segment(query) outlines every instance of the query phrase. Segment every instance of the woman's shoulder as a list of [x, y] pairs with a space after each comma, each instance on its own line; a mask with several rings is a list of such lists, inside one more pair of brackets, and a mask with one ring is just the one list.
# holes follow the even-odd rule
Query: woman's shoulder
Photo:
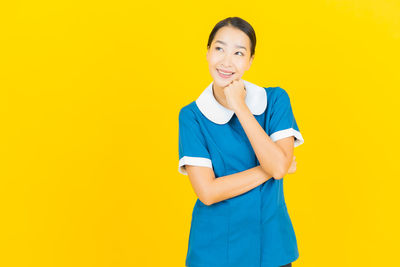
[[195, 101], [193, 101], [185, 105], [180, 108], [179, 113], [182, 113], [180, 112], [184, 113], [189, 112], [194, 110], [195, 106]]
[[277, 86], [273, 86], [275, 87], [264, 87], [265, 91], [266, 89], [268, 103], [273, 103], [279, 98], [283, 96], [286, 97], [288, 97], [288, 92], [287, 94], [286, 90], [281, 87]]
[[278, 86], [274, 86], [272, 87], [264, 87], [264, 88], [266, 91], [268, 95], [268, 96], [275, 97], [280, 95], [284, 93], [286, 93], [286, 91], [282, 88]]
[[179, 119], [188, 118], [188, 119], [196, 117], [196, 114], [198, 109], [196, 105], [195, 101], [193, 101], [189, 103], [180, 108], [179, 113]]

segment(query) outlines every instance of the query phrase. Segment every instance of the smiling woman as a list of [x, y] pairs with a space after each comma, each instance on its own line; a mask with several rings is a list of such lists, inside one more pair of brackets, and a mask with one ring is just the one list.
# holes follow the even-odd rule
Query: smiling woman
[[285, 90], [279, 87], [262, 87], [240, 78], [250, 67], [254, 58], [256, 39], [255, 32], [250, 24], [238, 17], [230, 17], [216, 24], [210, 35], [207, 46], [207, 59], [210, 73], [213, 79], [197, 99], [182, 108], [179, 113], [179, 172], [189, 177], [192, 186], [198, 198], [193, 209], [186, 261], [187, 267], [288, 267], [299, 257], [296, 238], [283, 196], [283, 177], [290, 171], [294, 172], [293, 149], [304, 142], [293, 114], [289, 97]]
[[228, 107], [222, 90], [234, 80], [243, 76], [244, 72], [248, 70], [250, 67], [254, 58], [256, 41], [256, 36], [254, 31], [250, 24], [238, 18], [233, 18], [228, 21], [224, 20], [218, 23], [211, 32], [207, 45], [207, 52], [206, 56], [208, 63], [210, 74], [214, 80], [213, 89], [216, 97], [219, 102], [226, 107]]

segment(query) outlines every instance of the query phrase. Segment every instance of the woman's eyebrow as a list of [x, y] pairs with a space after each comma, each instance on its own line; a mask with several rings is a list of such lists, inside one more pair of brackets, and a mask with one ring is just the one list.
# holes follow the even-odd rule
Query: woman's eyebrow
[[[222, 41], [218, 40], [217, 39], [216, 43], [220, 43], [224, 45], [226, 45], [226, 43]], [[237, 48], [241, 48], [247, 50], [244, 46], [236, 45]]]

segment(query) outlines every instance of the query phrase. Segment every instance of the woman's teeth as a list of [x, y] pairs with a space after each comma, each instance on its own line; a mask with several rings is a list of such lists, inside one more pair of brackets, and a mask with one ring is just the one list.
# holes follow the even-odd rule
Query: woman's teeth
[[226, 75], [233, 74], [232, 72], [225, 72], [218, 70], [219, 72]]
[[233, 72], [227, 72], [229, 73], [221, 71], [217, 69], [217, 71], [225, 77], [228, 77], [234, 74]]

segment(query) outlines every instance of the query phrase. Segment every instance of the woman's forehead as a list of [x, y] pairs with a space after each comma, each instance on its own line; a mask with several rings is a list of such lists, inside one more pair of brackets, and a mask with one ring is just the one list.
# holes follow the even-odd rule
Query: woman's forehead
[[217, 33], [213, 41], [214, 44], [231, 45], [232, 45], [236, 48], [243, 48], [249, 47], [250, 43], [250, 40], [248, 36], [243, 32], [241, 30], [230, 27], [222, 27]]

